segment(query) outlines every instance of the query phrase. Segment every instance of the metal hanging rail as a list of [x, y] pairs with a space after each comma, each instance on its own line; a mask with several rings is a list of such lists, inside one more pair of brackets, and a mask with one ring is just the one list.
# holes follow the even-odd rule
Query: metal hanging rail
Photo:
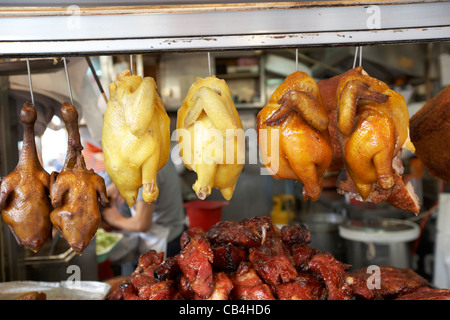
[[268, 2], [244, 4], [199, 5], [175, 6], [83, 7], [74, 6], [62, 7], [42, 7], [34, 8], [0, 7], [0, 56], [43, 56], [84, 54], [88, 55], [138, 52], [237, 49], [337, 45], [363, 45], [375, 43], [434, 41], [450, 41], [450, 1], [405, 2], [387, 1], [367, 1], [363, 3], [354, 1], [325, 1], [321, 2]]

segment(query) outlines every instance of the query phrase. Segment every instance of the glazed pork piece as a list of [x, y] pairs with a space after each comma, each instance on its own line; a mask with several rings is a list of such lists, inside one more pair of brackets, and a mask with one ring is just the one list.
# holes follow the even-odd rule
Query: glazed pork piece
[[256, 247], [262, 244], [269, 229], [274, 229], [269, 217], [256, 217], [243, 220], [241, 222], [229, 221], [222, 221], [213, 226], [207, 233], [208, 240], [212, 242], [224, 244], [231, 243], [238, 246], [249, 247]]
[[184, 247], [178, 256], [177, 261], [182, 273], [185, 276], [196, 295], [205, 299], [210, 297], [213, 292], [214, 286], [214, 277], [211, 263], [213, 262], [213, 252], [207, 239], [204, 233], [196, 233], [191, 237], [189, 241]]
[[368, 286], [369, 274], [366, 269], [351, 270], [351, 266], [337, 260], [331, 253], [322, 251], [310, 246], [310, 234], [305, 225], [284, 226], [281, 230], [271, 222], [268, 217], [253, 217], [239, 222], [225, 221], [219, 222], [206, 233], [199, 226], [184, 232], [180, 240], [182, 249], [178, 255], [164, 259], [164, 254], [150, 251], [142, 255], [135, 272], [107, 297], [112, 300], [143, 299], [200, 300], [344, 300], [363, 299], [367, 300], [382, 299], [448, 299], [450, 290], [433, 290], [427, 286], [427, 281], [410, 269], [403, 269], [386, 266], [380, 267], [380, 288], [374, 289]]
[[268, 284], [265, 284], [261, 279], [256, 271], [249, 262], [242, 262], [239, 266], [236, 272], [233, 276], [233, 298], [237, 300], [276, 300]]
[[367, 268], [363, 268], [350, 272], [346, 279], [347, 283], [351, 283], [352, 290], [354, 295], [366, 299], [392, 299], [396, 297], [414, 292], [418, 289], [427, 285], [428, 281], [416, 273], [412, 269], [406, 268], [397, 268], [390, 266], [380, 266], [380, 279], [379, 288], [374, 288], [368, 291], [367, 280], [373, 273], [367, 272]]
[[446, 289], [439, 289], [427, 287], [421, 287], [415, 292], [403, 295], [395, 299], [398, 300], [450, 300], [450, 290]]

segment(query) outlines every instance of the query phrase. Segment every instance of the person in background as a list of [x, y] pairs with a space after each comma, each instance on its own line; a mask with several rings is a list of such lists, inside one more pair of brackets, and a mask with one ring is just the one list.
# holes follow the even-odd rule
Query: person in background
[[157, 173], [157, 183], [159, 190], [159, 195], [156, 201], [150, 205], [143, 200], [141, 188], [134, 206], [130, 209], [121, 196], [117, 188], [105, 172], [99, 174], [104, 177], [108, 195], [111, 205], [103, 209], [102, 214], [103, 221], [114, 229], [123, 233], [124, 237], [117, 248], [113, 250], [109, 258], [112, 263], [122, 263], [122, 274], [127, 274], [130, 270], [134, 270], [135, 266], [140, 255], [150, 250], [155, 250], [159, 252], [165, 252], [166, 257], [174, 256], [180, 252], [180, 237], [186, 229], [186, 222], [182, 197], [180, 180], [173, 163], [169, 157], [166, 165]]
[[107, 258], [114, 267], [119, 266], [121, 275], [128, 275], [133, 272], [140, 255], [152, 249], [158, 252], [165, 252], [166, 257], [174, 256], [180, 252], [180, 236], [187, 229], [185, 213], [183, 208], [182, 185], [175, 166], [170, 157], [165, 166], [157, 173], [157, 183], [159, 190], [158, 199], [150, 205], [144, 201], [142, 195], [142, 187], [140, 190], [134, 206], [130, 208], [121, 196], [105, 169], [101, 144], [92, 140], [86, 128], [80, 128], [85, 146], [83, 153], [88, 169], [92, 169], [104, 179], [110, 201], [110, 206], [102, 210], [102, 227], [108, 231], [119, 232], [123, 234], [123, 238]]

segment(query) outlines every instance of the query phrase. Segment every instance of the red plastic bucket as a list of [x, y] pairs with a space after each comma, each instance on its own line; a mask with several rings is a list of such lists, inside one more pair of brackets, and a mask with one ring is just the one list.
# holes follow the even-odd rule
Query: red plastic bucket
[[184, 208], [185, 208], [189, 223], [189, 228], [192, 228], [198, 226], [202, 228], [206, 232], [215, 224], [221, 220], [222, 216], [222, 207], [225, 205], [229, 205], [227, 201], [196, 200], [184, 203]]

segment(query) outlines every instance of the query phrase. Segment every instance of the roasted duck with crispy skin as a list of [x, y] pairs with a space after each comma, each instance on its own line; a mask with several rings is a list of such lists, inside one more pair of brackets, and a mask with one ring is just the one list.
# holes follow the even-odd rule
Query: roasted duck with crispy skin
[[8, 175], [1, 180], [0, 207], [3, 220], [8, 226], [15, 238], [18, 244], [36, 252], [40, 249], [50, 235], [51, 229], [50, 213], [52, 209], [49, 197], [49, 190], [50, 176], [43, 168], [38, 158], [35, 142], [34, 125], [37, 118], [37, 113], [33, 105], [27, 102], [23, 106], [20, 115], [20, 120], [23, 126], [23, 145], [16, 168]]
[[87, 170], [82, 153], [83, 148], [80, 139], [80, 135], [78, 125], [78, 113], [74, 106], [69, 103], [63, 103], [61, 110], [62, 116], [65, 123], [68, 135], [68, 146], [64, 165], [61, 172], [52, 172], [50, 179], [50, 196], [52, 204], [54, 208], [50, 215], [51, 221], [56, 228], [67, 241], [73, 250], [80, 255], [87, 246], [97, 230], [101, 219], [100, 210], [100, 205], [105, 206], [109, 203], [106, 193], [106, 188], [103, 178], [101, 177], [92, 170]]
[[301, 181], [304, 185], [303, 196], [305, 200], [317, 200], [321, 194], [324, 175], [332, 160], [332, 149], [327, 129], [329, 122], [327, 113], [322, 103], [322, 99], [316, 82], [304, 72], [296, 71], [288, 76], [282, 84], [274, 91], [267, 104], [257, 115], [257, 125], [259, 140], [260, 153], [264, 164], [270, 174], [277, 179], [289, 179]]
[[183, 162], [188, 169], [197, 173], [197, 180], [192, 187], [199, 199], [203, 200], [210, 195], [212, 188], [218, 188], [226, 200], [231, 200], [236, 183], [245, 163], [245, 140], [239, 115], [233, 102], [229, 88], [224, 80], [213, 77], [199, 78], [192, 85], [177, 114], [177, 140]]
[[402, 95], [392, 90], [384, 83], [369, 76], [359, 67], [357, 72], [352, 72], [341, 78], [336, 92], [337, 106], [337, 133], [343, 156], [346, 172], [350, 179], [344, 176], [338, 182], [338, 187], [342, 192], [355, 193], [350, 183], [353, 183], [357, 193], [362, 199], [377, 202], [386, 200], [399, 208], [418, 213], [420, 209], [420, 205], [411, 185], [405, 184], [401, 176], [403, 172], [403, 165], [399, 157], [403, 148], [414, 152], [414, 146], [409, 138], [409, 117], [406, 103]]
[[159, 192], [156, 177], [157, 173], [166, 163], [169, 157], [170, 141], [170, 119], [157, 92], [157, 87], [154, 79], [150, 77], [143, 77], [132, 75], [126, 70], [116, 77], [115, 81], [109, 85], [110, 97], [105, 111], [102, 132], [102, 145], [106, 170], [122, 196], [131, 208], [135, 203], [139, 190], [143, 185], [143, 197], [146, 202], [151, 203], [157, 199]]

